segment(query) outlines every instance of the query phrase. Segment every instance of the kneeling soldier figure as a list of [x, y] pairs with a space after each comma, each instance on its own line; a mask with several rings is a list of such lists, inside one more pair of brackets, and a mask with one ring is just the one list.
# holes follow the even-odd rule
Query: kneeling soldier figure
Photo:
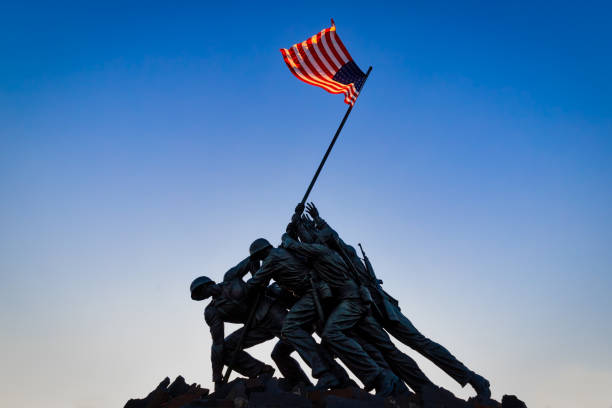
[[[257, 264], [248, 257], [226, 273], [222, 283], [217, 283], [205, 276], [195, 279], [191, 285], [191, 299], [199, 301], [212, 297], [213, 301], [206, 307], [204, 314], [205, 320], [209, 326], [212, 338], [211, 357], [214, 384], [216, 389], [221, 383], [223, 366], [228, 365], [238, 345], [239, 340], [245, 328], [241, 328], [224, 338], [224, 322], [245, 324], [251, 308], [256, 307], [254, 322], [247, 332], [243, 342], [243, 349], [248, 348], [280, 336], [282, 325], [287, 312], [282, 303], [267, 295], [255, 306], [255, 292], [249, 289], [243, 280], [245, 275], [257, 268]], [[284, 377], [292, 384], [302, 383], [311, 386], [310, 381], [297, 362], [290, 355], [295, 349], [285, 341], [279, 339], [272, 352], [272, 358]], [[233, 365], [232, 369], [242, 375], [252, 378], [260, 376], [271, 376], [274, 372], [274, 368], [256, 359], [245, 351], [239, 350]]]

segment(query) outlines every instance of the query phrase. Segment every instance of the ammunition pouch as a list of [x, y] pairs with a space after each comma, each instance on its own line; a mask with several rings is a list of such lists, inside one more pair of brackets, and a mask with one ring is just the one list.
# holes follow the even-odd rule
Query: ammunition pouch
[[316, 284], [316, 289], [320, 298], [322, 301], [326, 301], [332, 298], [333, 296], [330, 286], [325, 282], [323, 281], [318, 281]]
[[360, 298], [364, 303], [369, 304], [373, 303], [373, 300], [370, 292], [366, 286], [360, 286], [359, 289]]
[[361, 297], [360, 289], [355, 283], [351, 282], [339, 287], [334, 289], [333, 295], [339, 299], [360, 299]]
[[378, 287], [370, 287], [370, 292], [374, 298], [374, 302], [376, 306], [375, 309], [382, 319], [387, 320], [394, 322], [400, 321], [400, 316], [401, 312], [396, 300], [386, 293], [382, 288]]
[[399, 304], [398, 300], [394, 298], [383, 289], [381, 287], [380, 290], [382, 292], [389, 302], [399, 309]]
[[387, 299], [385, 297], [382, 302], [384, 309], [384, 313], [387, 315], [384, 317], [390, 321], [395, 322], [399, 322], [400, 318], [399, 313], [402, 313], [399, 311], [399, 307], [395, 305]]

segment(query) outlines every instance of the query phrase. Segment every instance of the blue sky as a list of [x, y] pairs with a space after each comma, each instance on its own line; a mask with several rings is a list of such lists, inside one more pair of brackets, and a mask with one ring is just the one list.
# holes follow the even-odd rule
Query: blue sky
[[[362, 242], [387, 289], [400, 300], [402, 309], [425, 334], [441, 342], [469, 366], [490, 378], [495, 398], [513, 392], [535, 407], [612, 406], [608, 390], [612, 380], [611, 325], [612, 255], [612, 160], [612, 52], [611, 7], [604, 2], [520, 2], [510, 5], [485, 2], [386, 3], [341, 3], [304, 9], [303, 4], [111, 3], [39, 3], [0, 4], [0, 306], [2, 370], [0, 381], [7, 404], [82, 407], [119, 406], [132, 396], [145, 395], [163, 376], [182, 374], [190, 381], [210, 385], [209, 336], [201, 315], [203, 306], [188, 299], [188, 284], [201, 274], [217, 278], [246, 255], [249, 242], [261, 235], [277, 243], [295, 204], [299, 201], [346, 108], [341, 98], [295, 80], [277, 51], [322, 30], [334, 18], [340, 36], [362, 70], [372, 64], [373, 72], [311, 196], [327, 220], [351, 243]], [[428, 362], [406, 348], [433, 380], [462, 396], [470, 395]], [[268, 361], [271, 344], [254, 349], [256, 355]]]

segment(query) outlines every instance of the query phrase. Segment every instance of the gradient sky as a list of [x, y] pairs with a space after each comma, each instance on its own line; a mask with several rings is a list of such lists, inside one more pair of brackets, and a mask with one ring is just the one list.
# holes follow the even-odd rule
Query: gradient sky
[[[464, 2], [394, 3], [334, 1], [327, 5], [299, 3], [170, 3], [16, 2], [0, 4], [0, 224], [0, 388], [3, 406], [101, 408], [122, 406], [129, 398], [144, 396], [166, 376], [184, 375], [188, 381], [210, 386], [209, 334], [202, 317], [203, 305], [188, 299], [190, 280], [202, 274], [217, 278], [246, 255], [249, 242], [262, 235], [276, 244], [345, 110], [343, 99], [297, 81], [284, 66], [279, 49], [304, 39], [336, 21], [338, 32], [362, 70], [372, 64], [373, 72], [311, 196], [327, 219], [349, 243], [362, 242], [387, 290], [399, 299], [403, 311], [423, 333], [443, 344], [471, 368], [490, 378], [494, 398], [515, 393], [531, 407], [612, 407], [612, 385], [612, 211], [612, 8], [608, 2]], [[472, 396], [429, 362], [402, 346], [434, 381], [463, 397]], [[253, 349], [256, 355], [268, 362], [272, 342]]]

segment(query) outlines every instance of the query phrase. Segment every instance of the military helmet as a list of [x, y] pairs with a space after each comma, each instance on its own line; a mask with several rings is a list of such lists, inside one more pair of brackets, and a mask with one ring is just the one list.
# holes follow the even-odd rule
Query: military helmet
[[191, 297], [194, 300], [201, 300], [197, 294], [197, 293], [200, 289], [201, 288], [215, 284], [215, 282], [209, 278], [205, 276], [201, 276], [197, 278], [192, 282], [190, 287]]
[[250, 245], [249, 250], [251, 256], [262, 251], [267, 248], [272, 246], [269, 242], [269, 241], [264, 238], [258, 238]]

